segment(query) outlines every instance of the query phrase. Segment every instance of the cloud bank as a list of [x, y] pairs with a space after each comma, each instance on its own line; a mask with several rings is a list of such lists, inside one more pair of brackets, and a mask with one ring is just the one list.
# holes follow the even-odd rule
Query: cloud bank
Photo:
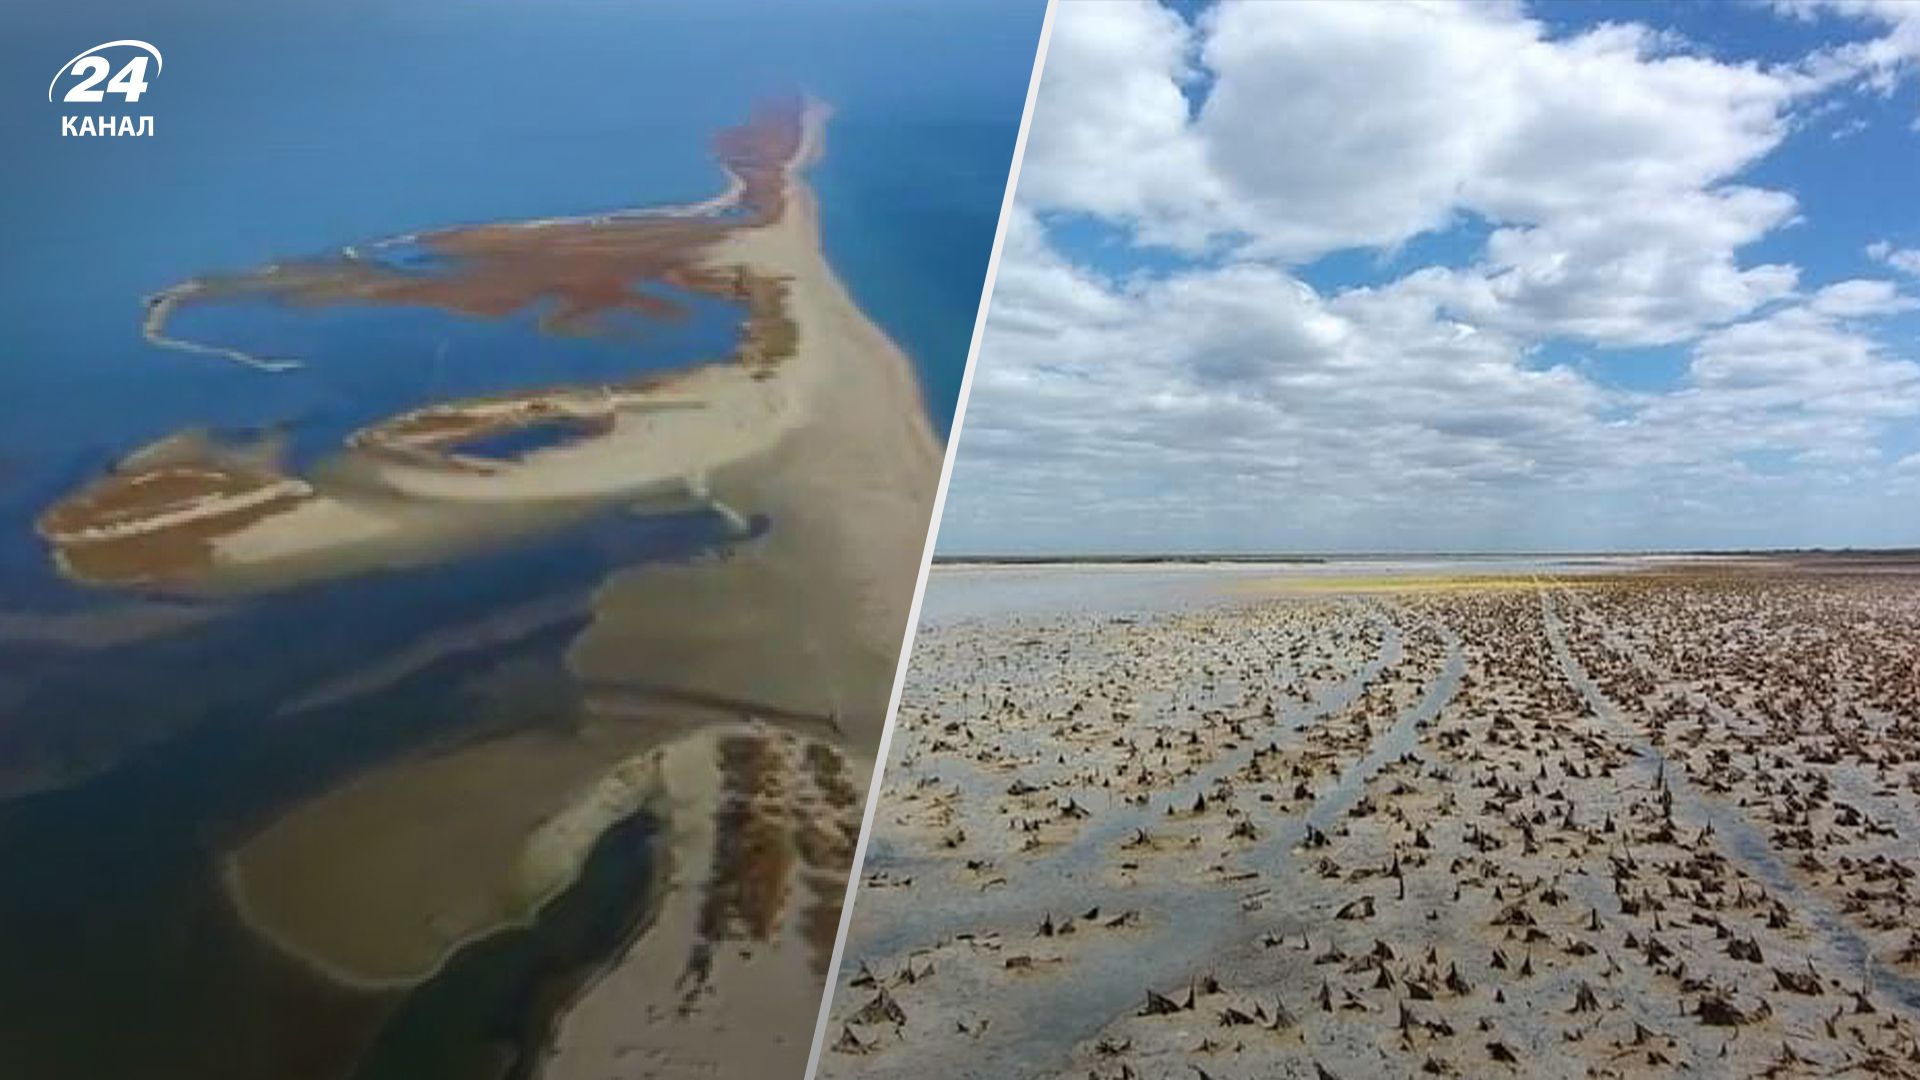
[[1766, 64], [1626, 21], [1553, 29], [1516, 4], [1221, 3], [1191, 23], [1152, 2], [1066, 2], [1059, 11], [946, 510], [943, 552], [1592, 549], [1920, 542], [1911, 433], [1920, 419], [1920, 365], [1889, 330], [1911, 310], [1916, 251], [1879, 238], [1842, 272], [1755, 249], [1818, 230], [1790, 186], [1750, 178], [1837, 98], [1901, 93], [1920, 58], [1920, 7], [1851, 2], [1781, 5], [1782, 25], [1835, 24], [1854, 36]]

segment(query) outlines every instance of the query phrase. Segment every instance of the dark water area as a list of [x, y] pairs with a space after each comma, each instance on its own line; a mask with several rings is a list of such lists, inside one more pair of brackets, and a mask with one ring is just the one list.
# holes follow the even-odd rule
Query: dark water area
[[[419, 628], [487, 614], [522, 600], [590, 587], [598, 558], [641, 558], [625, 523], [607, 522], [545, 549], [514, 549], [458, 564], [292, 593], [238, 618], [156, 645], [89, 654], [99, 663], [121, 662], [114, 680], [90, 679], [82, 666], [48, 680], [50, 704], [84, 704], [80, 717], [120, 717], [123, 726], [82, 725], [68, 746], [72, 764], [118, 763], [80, 786], [0, 801], [0, 846], [11, 865], [0, 894], [0, 1047], [31, 1076], [301, 1076], [290, 1062], [317, 1060], [313, 1076], [341, 1075], [338, 1053], [366, 1042], [396, 1002], [404, 1019], [413, 1000], [334, 989], [254, 939], [237, 921], [216, 874], [220, 855], [273, 815], [379, 762], [486, 734], [484, 725], [557, 723], [571, 715], [560, 655], [587, 619], [583, 613], [514, 641], [449, 657], [372, 694], [291, 716], [274, 715], [292, 688], [306, 689], [416, 638]], [[631, 837], [632, 826], [608, 834], [577, 889], [544, 913], [537, 928], [509, 934], [503, 958], [466, 957], [417, 992], [433, 1000], [486, 990], [442, 987], [490, 970], [495, 1015], [553, 1001], [499, 996], [497, 985], [538, 969], [540, 986], [582, 963], [582, 951], [618, 943], [577, 925], [590, 917], [629, 919], [646, 891], [615, 836]], [[520, 699], [511, 718], [493, 717], [467, 688], [508, 661], [554, 672], [538, 709]], [[340, 617], [382, 590], [382, 612], [413, 612], [413, 619], [385, 626]], [[655, 524], [655, 544], [679, 551], [707, 524], [694, 519]], [[295, 633], [302, 649], [247, 652], [246, 643]], [[445, 1045], [494, 1029], [470, 1019], [438, 1036]], [[24, 710], [9, 723], [45, 719], [47, 744], [64, 715]], [[104, 1016], [114, 1017], [114, 1039], [91, 1037]], [[153, 1060], [182, 1063], [178, 1074], [146, 1071]], [[135, 753], [113, 740], [153, 738]]]
[[514, 459], [536, 451], [566, 445], [577, 440], [590, 430], [589, 425], [576, 421], [555, 421], [529, 425], [465, 441], [455, 449], [462, 454], [499, 459]]
[[617, 952], [642, 926], [650, 903], [658, 823], [643, 812], [619, 822], [599, 838], [577, 882], [542, 908], [536, 928], [507, 930], [460, 950], [436, 979], [411, 995], [388, 1021], [360, 1067], [353, 1074], [354, 1080], [414, 1080], [419, 1077], [443, 1077], [461, 1080], [519, 1080], [531, 1076], [548, 1020], [580, 989], [597, 962]]
[[[213, 722], [226, 712], [268, 718], [282, 705], [323, 682], [366, 668], [443, 628], [465, 626], [532, 600], [593, 588], [611, 567], [678, 557], [717, 546], [726, 527], [715, 516], [700, 514], [640, 518], [614, 510], [540, 543], [483, 551], [434, 565], [314, 586], [239, 604], [206, 626], [153, 641], [106, 649], [0, 648], [0, 658], [32, 675], [16, 693], [0, 735], [0, 778], [35, 751], [77, 779], [183, 729]], [[299, 643], [297, 648], [262, 648], [262, 642]]]

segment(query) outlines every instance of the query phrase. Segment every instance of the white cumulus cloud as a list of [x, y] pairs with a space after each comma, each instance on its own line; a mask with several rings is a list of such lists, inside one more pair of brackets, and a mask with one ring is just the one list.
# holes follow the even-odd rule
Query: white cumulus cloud
[[[1781, 149], [1801, 111], [1867, 69], [1857, 56], [1848, 76], [1808, 74], [1838, 64], [1831, 52], [1774, 66], [1706, 52], [1628, 20], [1556, 35], [1518, 3], [1221, 3], [1190, 23], [1157, 4], [1067, 1], [1060, 9], [955, 472], [941, 545], [948, 550], [1584, 547], [1819, 542], [1821, 527], [1868, 517], [1889, 433], [1920, 418], [1920, 367], [1880, 339], [1876, 322], [1914, 307], [1894, 281], [1818, 281], [1792, 263], [1752, 258], [1752, 245], [1808, 223], [1795, 193], [1747, 180], [1747, 170]], [[1322, 292], [1310, 286], [1315, 259], [1356, 251], [1393, 270]], [[1126, 256], [1087, 251], [1069, 232], [1084, 217], [1127, 239]], [[1647, 379], [1618, 377], [1616, 354], [1663, 369]], [[1869, 255], [1897, 271], [1906, 252], [1889, 246]]]

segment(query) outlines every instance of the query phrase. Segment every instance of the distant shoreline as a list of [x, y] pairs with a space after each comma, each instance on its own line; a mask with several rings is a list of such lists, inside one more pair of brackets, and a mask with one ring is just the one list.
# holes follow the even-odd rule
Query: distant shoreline
[[1920, 562], [1920, 548], [1793, 548], [1789, 549], [1595, 551], [1435, 552], [1383, 552], [1292, 554], [1242, 553], [1076, 554], [935, 554], [931, 561], [934, 566], [1153, 565], [1235, 564], [1240, 565], [1321, 565], [1339, 562], [1392, 561], [1434, 559], [1463, 561], [1525, 559], [1598, 560], [1639, 558], [1683, 560], [1700, 559], [1790, 558], [1864, 562]]

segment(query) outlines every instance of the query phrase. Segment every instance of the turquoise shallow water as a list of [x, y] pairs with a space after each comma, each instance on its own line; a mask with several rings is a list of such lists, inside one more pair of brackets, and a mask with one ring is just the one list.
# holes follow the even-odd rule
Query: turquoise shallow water
[[[35, 514], [127, 451], [186, 426], [283, 437], [296, 464], [320, 459], [354, 426], [433, 399], [683, 364], [726, 348], [737, 313], [705, 299], [673, 326], [614, 324], [603, 339], [545, 337], [529, 311], [493, 322], [407, 309], [303, 311], [244, 301], [183, 311], [171, 329], [184, 336], [299, 356], [307, 367], [278, 375], [148, 345], [140, 336], [141, 298], [196, 275], [238, 271], [427, 228], [589, 213], [708, 198], [722, 183], [706, 142], [769, 95], [804, 90], [835, 106], [826, 159], [815, 172], [828, 257], [861, 304], [913, 357], [937, 429], [949, 428], [1042, 14], [1039, 2], [666, 5], [587, 0], [542, 4], [87, 0], [10, 8], [0, 19], [0, 137], [7, 243], [0, 253], [0, 614], [14, 630], [58, 614], [116, 611], [130, 599], [82, 590], [60, 580], [31, 528]], [[464, 685], [502, 669], [553, 671], [579, 621], [433, 664], [375, 695], [297, 718], [269, 718], [291, 696], [400, 652], [426, 636], [545, 598], [585, 594], [613, 567], [710, 550], [722, 536], [714, 520], [608, 515], [532, 543], [221, 607], [204, 625], [152, 641], [88, 648], [14, 632], [0, 638], [0, 775], [66, 775], [64, 789], [0, 788], [0, 1076], [253, 1078], [345, 1075], [341, 1047], [382, 1046], [368, 1074], [464, 1078], [536, 1026], [552, 992], [608, 948], [639, 904], [635, 839], [624, 832], [597, 851], [583, 888], [543, 926], [451, 965], [460, 977], [401, 1002], [331, 990], [261, 949], [234, 925], [214, 879], [217, 854], [257, 822], [374, 762], [463, 734], [474, 713]], [[156, 117], [153, 139], [63, 139], [44, 85], [62, 59], [118, 37], [152, 40], [167, 60], [136, 112]], [[404, 243], [386, 254], [428, 270]]]

